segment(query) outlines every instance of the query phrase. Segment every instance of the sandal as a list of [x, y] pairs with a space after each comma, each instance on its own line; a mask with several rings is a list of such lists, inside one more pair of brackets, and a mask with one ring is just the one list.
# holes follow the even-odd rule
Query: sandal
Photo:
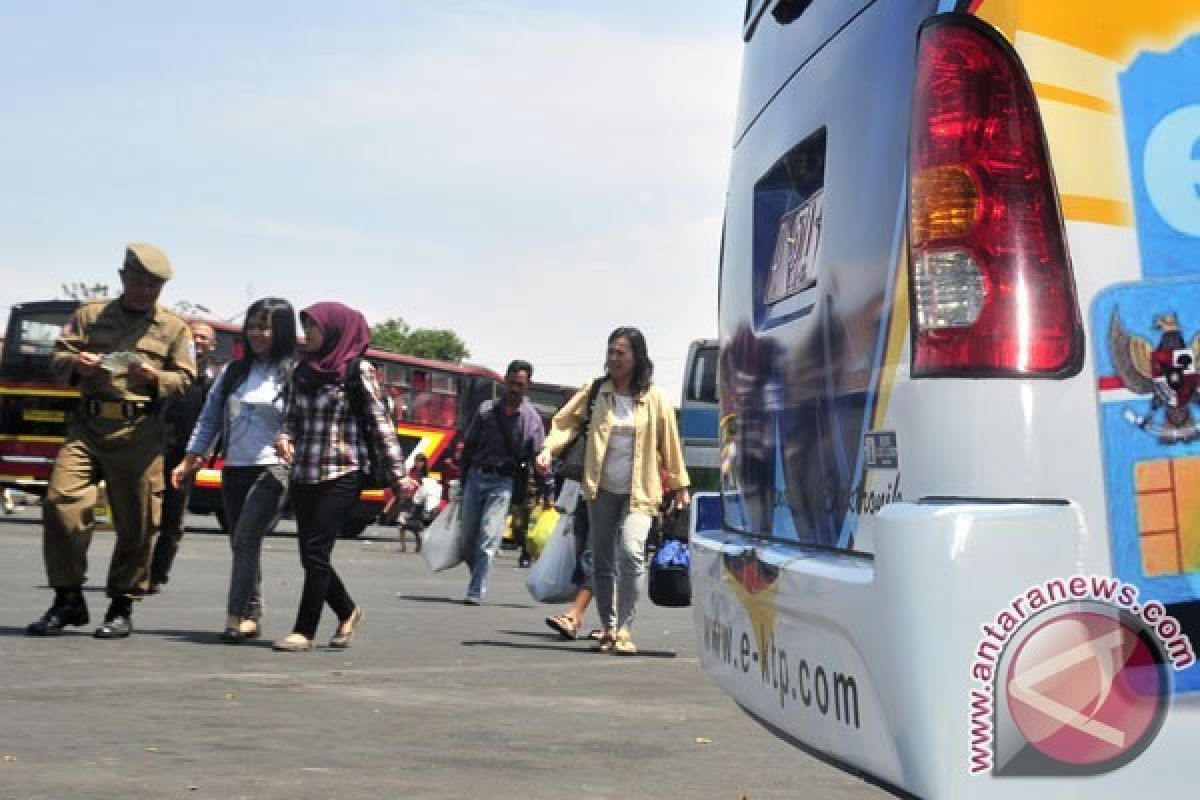
[[565, 614], [559, 614], [545, 618], [546, 624], [552, 629], [556, 631], [563, 639], [570, 640], [576, 640], [578, 633], [578, 624], [569, 616]]
[[597, 641], [602, 638], [604, 633], [602, 629], [597, 628], [591, 630], [586, 637], [590, 640]]
[[313, 650], [313, 640], [299, 633], [292, 633], [274, 642], [273, 649], [277, 651], [290, 652], [301, 652]]
[[617, 632], [612, 645], [612, 652], [618, 655], [629, 656], [636, 655], [638, 651], [637, 646], [632, 642], [629, 631], [623, 628]]
[[258, 620], [252, 619], [245, 619], [238, 625], [238, 631], [244, 639], [253, 639], [259, 637], [261, 632]]
[[615, 639], [613, 634], [607, 631], [603, 631], [599, 639], [592, 649], [595, 652], [607, 653], [613, 650]]

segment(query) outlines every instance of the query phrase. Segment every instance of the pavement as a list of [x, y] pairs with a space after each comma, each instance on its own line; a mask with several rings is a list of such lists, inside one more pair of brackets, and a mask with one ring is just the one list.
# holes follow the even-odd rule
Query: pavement
[[39, 509], [26, 507], [0, 522], [0, 799], [263, 798], [458, 798], [575, 800], [579, 798], [882, 798], [890, 795], [777, 739], [746, 716], [699, 669], [690, 609], [661, 609], [642, 600], [635, 634], [643, 653], [633, 659], [592, 653], [588, 641], [562, 642], [542, 621], [554, 608], [531, 601], [513, 553], [501, 553], [485, 606], [464, 607], [465, 567], [433, 575], [419, 555], [398, 553], [395, 531], [371, 527], [363, 539], [338, 542], [333, 561], [366, 616], [350, 650], [325, 647], [336, 623], [326, 610], [315, 651], [295, 654], [271, 651], [271, 639], [289, 633], [302, 583], [292, 526], [286, 525], [264, 544], [265, 639], [234, 646], [219, 643], [230, 560], [227, 541], [209, 517], [192, 517], [169, 585], [134, 609], [135, 634], [129, 640], [101, 641], [90, 636], [106, 607], [102, 584], [114, 538], [109, 531], [95, 534], [87, 595], [94, 624], [48, 640], [23, 636], [24, 626], [44, 612], [52, 597], [43, 582]]

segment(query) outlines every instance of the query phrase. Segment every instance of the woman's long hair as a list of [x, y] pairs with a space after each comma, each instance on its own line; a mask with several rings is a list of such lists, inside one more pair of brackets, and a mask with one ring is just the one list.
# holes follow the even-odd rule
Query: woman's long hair
[[223, 383], [223, 401], [227, 400], [230, 394], [246, 380], [256, 359], [246, 332], [247, 327], [265, 315], [268, 319], [272, 330], [272, 347], [267, 356], [267, 361], [273, 364], [289, 364], [294, 357], [297, 337], [295, 313], [291, 304], [282, 298], [268, 297], [255, 301], [246, 311], [241, 334], [242, 356], [228, 365]]
[[608, 338], [607, 342], [610, 346], [618, 338], [626, 338], [630, 344], [634, 358], [634, 365], [631, 377], [631, 393], [636, 397], [646, 391], [651, 386], [653, 371], [653, 362], [649, 359], [647, 347], [644, 336], [639, 329], [629, 326], [623, 326], [613, 331]]

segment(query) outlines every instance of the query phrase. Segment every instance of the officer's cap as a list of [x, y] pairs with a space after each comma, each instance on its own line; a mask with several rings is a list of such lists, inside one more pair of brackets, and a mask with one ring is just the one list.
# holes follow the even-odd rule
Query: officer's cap
[[172, 268], [165, 253], [160, 249], [148, 243], [132, 243], [127, 246], [124, 263], [125, 268], [143, 271], [164, 281], [170, 280], [173, 276]]

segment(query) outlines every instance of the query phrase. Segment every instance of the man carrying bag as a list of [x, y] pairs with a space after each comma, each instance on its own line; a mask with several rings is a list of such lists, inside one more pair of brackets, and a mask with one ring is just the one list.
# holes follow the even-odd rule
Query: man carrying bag
[[[465, 482], [461, 511], [464, 556], [471, 573], [464, 601], [468, 605], [480, 605], [486, 592], [491, 565], [500, 546], [516, 482], [525, 480], [529, 466], [542, 447], [544, 431], [540, 416], [526, 397], [534, 369], [528, 361], [515, 360], [507, 367], [505, 393], [501, 399], [484, 401], [466, 431], [461, 463]], [[544, 497], [553, 497], [553, 478], [541, 475]]]

